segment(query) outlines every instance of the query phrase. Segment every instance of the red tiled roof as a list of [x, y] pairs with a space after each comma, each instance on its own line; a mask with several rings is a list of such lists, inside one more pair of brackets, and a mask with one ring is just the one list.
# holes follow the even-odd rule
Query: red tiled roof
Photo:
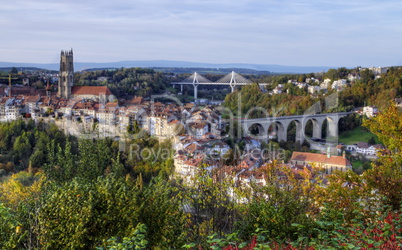
[[194, 159], [190, 159], [184, 162], [184, 164], [192, 166], [197, 166], [201, 163], [203, 159], [201, 158], [196, 158]]
[[37, 102], [39, 98], [39, 95], [27, 95], [29, 96], [25, 96], [25, 100], [26, 104], [28, 102]]
[[291, 159], [291, 160], [298, 161], [303, 161], [308, 163], [312, 163], [317, 162], [315, 163], [332, 164], [350, 166], [351, 164], [348, 159], [344, 158], [341, 156], [331, 156], [329, 159], [326, 155], [322, 154], [313, 153], [297, 152], [293, 152]]
[[196, 105], [193, 103], [186, 103], [184, 107], [185, 108], [186, 108], [190, 109], [194, 107]]
[[200, 146], [195, 143], [193, 143], [191, 144], [186, 147], [186, 151], [190, 153], [194, 153], [198, 150], [202, 150], [204, 148]]
[[203, 129], [206, 125], [205, 123], [201, 122], [192, 122], [187, 124], [189, 125], [187, 126], [197, 129]]
[[175, 120], [172, 121], [167, 124], [170, 125], [171, 125], [179, 123], [181, 121]]
[[175, 159], [180, 160], [182, 161], [187, 159], [187, 157], [183, 155], [178, 155], [180, 156], [176, 156]]
[[113, 95], [111, 91], [105, 86], [73, 86], [71, 89], [72, 96], [73, 95]]
[[135, 105], [139, 105], [143, 103], [143, 97], [138, 97], [136, 96], [132, 98], [129, 102], [129, 104]]

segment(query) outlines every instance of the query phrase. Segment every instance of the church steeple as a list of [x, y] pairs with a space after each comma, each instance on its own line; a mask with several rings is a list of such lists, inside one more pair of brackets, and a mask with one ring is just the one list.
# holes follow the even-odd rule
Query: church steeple
[[8, 92], [10, 98], [11, 96], [12, 98], [12, 89], [11, 78], [11, 74], [9, 74], [9, 94]]
[[46, 92], [46, 94], [49, 98], [51, 95], [51, 90], [50, 81], [51, 80], [47, 79]]
[[73, 78], [74, 78], [73, 54], [74, 53], [72, 49], [69, 51], [61, 51], [60, 62], [60, 71], [59, 75], [58, 92], [58, 96], [62, 98], [69, 99], [71, 95], [71, 87], [74, 86]]

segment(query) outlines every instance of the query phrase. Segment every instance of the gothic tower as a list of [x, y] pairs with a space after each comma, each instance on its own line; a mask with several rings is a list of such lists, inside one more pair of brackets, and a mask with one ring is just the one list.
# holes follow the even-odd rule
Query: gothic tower
[[61, 51], [60, 64], [59, 80], [58, 87], [58, 96], [62, 98], [69, 99], [71, 95], [71, 87], [74, 85], [73, 80], [74, 76], [73, 57], [73, 51], [72, 49], [69, 51]]

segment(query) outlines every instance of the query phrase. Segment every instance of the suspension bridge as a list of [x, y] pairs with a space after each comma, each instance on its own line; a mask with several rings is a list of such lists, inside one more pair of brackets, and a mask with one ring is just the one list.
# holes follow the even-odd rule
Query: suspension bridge
[[[181, 92], [183, 92], [183, 85], [193, 85], [194, 89], [194, 98], [197, 99], [197, 93], [199, 84], [200, 85], [227, 85], [231, 87], [231, 91], [234, 92], [236, 86], [240, 86], [249, 85], [253, 82], [249, 80], [237, 73], [233, 71], [232, 72], [215, 82], [213, 82], [206, 78], [196, 72], [182, 81], [180, 82], [172, 82], [173, 85], [180, 85], [181, 87]], [[260, 86], [269, 85], [266, 83], [259, 83]]]

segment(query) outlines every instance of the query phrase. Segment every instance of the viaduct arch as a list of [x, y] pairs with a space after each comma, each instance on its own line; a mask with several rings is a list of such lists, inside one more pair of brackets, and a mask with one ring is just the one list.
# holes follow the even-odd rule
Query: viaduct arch
[[[303, 142], [305, 138], [305, 129], [307, 122], [311, 120], [313, 127], [313, 137], [318, 139], [322, 139], [321, 133], [324, 121], [327, 120], [328, 124], [328, 137], [334, 137], [338, 136], [338, 123], [341, 118], [347, 116], [353, 112], [340, 112], [338, 113], [315, 114], [313, 115], [299, 115], [291, 116], [275, 117], [271, 117], [252, 119], [246, 119], [240, 120], [245, 136], [249, 136], [260, 140], [264, 140], [268, 139], [268, 132], [271, 125], [276, 124], [277, 130], [277, 135], [278, 141], [287, 141], [287, 131], [290, 124], [293, 120], [296, 124], [296, 141]], [[254, 135], [250, 133], [250, 128], [258, 128], [258, 134], [254, 134]]]

